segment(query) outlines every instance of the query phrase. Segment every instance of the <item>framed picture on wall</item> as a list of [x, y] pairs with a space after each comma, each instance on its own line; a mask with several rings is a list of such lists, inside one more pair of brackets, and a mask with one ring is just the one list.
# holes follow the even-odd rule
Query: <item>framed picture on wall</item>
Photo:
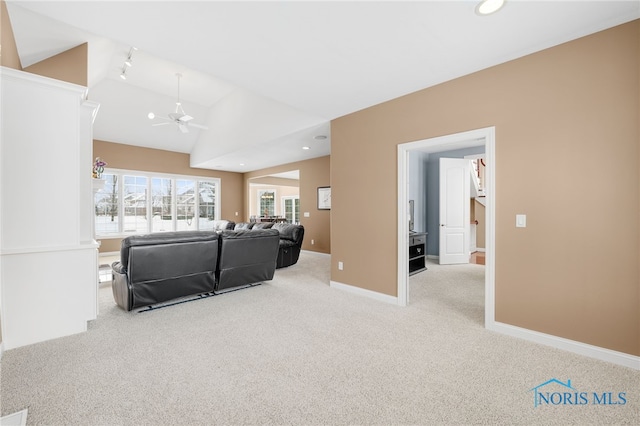
[[317, 192], [317, 206], [318, 210], [331, 210], [331, 187], [318, 187]]

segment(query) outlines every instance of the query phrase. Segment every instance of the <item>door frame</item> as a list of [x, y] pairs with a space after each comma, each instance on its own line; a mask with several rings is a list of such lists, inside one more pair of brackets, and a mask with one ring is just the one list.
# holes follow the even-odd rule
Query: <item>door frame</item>
[[406, 143], [398, 144], [398, 175], [397, 180], [398, 184], [397, 215], [398, 219], [397, 251], [397, 304], [405, 307], [409, 301], [408, 248], [409, 233], [408, 220], [400, 220], [400, 218], [408, 218], [409, 178], [409, 152], [414, 150], [437, 152], [484, 145], [487, 163], [485, 171], [486, 211], [486, 235], [485, 284], [485, 328], [489, 328], [495, 324], [495, 172], [496, 168], [495, 141], [495, 126]]

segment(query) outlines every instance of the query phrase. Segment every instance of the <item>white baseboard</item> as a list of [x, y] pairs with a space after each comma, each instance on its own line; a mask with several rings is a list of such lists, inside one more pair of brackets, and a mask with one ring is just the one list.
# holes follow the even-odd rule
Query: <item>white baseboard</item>
[[306, 249], [301, 251], [310, 254], [322, 256], [326, 256], [330, 257], [331, 255], [327, 253], [318, 252], [310, 250], [306, 250]]
[[345, 284], [334, 281], [330, 281], [330, 287], [345, 291], [362, 296], [370, 298], [387, 303], [398, 305], [398, 299], [397, 297], [384, 294], [376, 292], [366, 289]]
[[0, 342], [0, 360], [2, 359], [4, 351], [4, 342]]
[[486, 328], [492, 331], [541, 344], [585, 356], [627, 367], [636, 370], [640, 370], [640, 357], [567, 339], [499, 322], [495, 322], [492, 324], [488, 324]]
[[439, 255], [426, 255], [427, 260], [428, 259], [435, 260], [439, 260]]

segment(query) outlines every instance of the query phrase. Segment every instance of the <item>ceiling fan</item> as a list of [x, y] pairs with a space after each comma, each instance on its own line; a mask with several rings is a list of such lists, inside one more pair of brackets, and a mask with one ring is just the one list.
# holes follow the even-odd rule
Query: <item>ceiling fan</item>
[[191, 122], [193, 118], [185, 113], [180, 100], [180, 79], [182, 76], [181, 72], [175, 74], [178, 79], [178, 99], [176, 103], [176, 107], [175, 112], [169, 113], [168, 117], [156, 117], [153, 112], [148, 113], [148, 118], [152, 120], [156, 118], [166, 121], [160, 123], [152, 124], [152, 126], [159, 126], [171, 124], [176, 124], [179, 130], [184, 133], [189, 133], [188, 127], [192, 127], [207, 130], [209, 127]]

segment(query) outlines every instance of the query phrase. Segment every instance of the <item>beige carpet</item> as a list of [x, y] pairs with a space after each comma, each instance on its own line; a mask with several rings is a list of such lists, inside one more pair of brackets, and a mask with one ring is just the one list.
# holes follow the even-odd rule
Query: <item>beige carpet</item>
[[[109, 285], [100, 287], [100, 315], [86, 333], [7, 351], [1, 362], [1, 415], [29, 408], [28, 424], [57, 425], [229, 425], [252, 424], [307, 425], [559, 424], [637, 424], [640, 417], [640, 372], [483, 330], [483, 265], [448, 266], [428, 265], [429, 269], [410, 278], [411, 305], [404, 309], [328, 287], [330, 257], [304, 252], [298, 265], [276, 271], [275, 280], [257, 287], [140, 314], [125, 313], [114, 305]], [[576, 391], [588, 393], [625, 392], [626, 405], [535, 405], [533, 388], [553, 378], [570, 383]]]

